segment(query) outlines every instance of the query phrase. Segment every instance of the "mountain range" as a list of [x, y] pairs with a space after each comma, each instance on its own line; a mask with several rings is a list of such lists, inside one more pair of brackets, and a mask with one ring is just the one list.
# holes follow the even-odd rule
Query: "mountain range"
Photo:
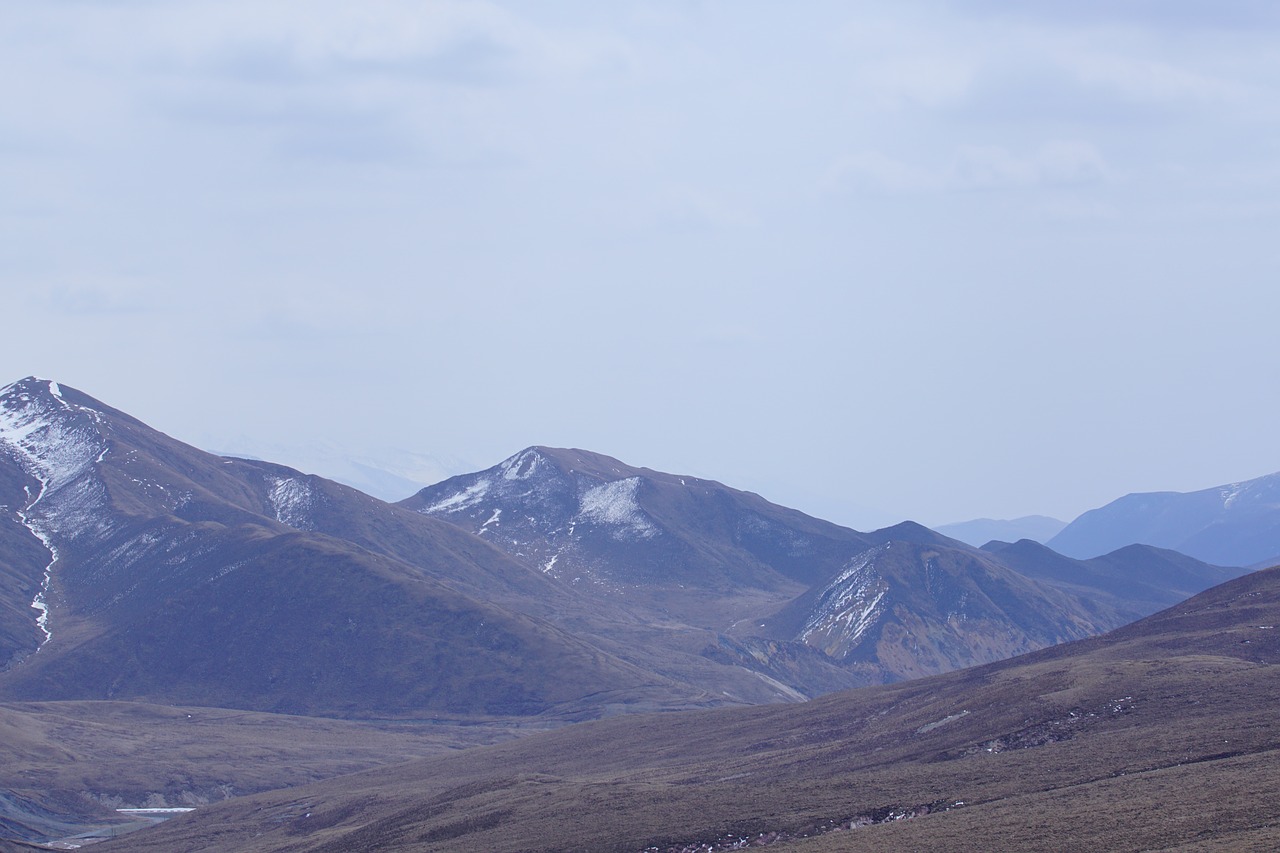
[[[503, 717], [553, 713], [576, 718], [621, 710], [794, 700], [857, 684], [882, 683], [981, 663], [1107, 630], [1231, 574], [1189, 561], [1162, 599], [1158, 588], [1131, 602], [1104, 583], [1127, 572], [1123, 555], [1104, 565], [1033, 572], [910, 523], [866, 534], [839, 527], [717, 483], [636, 468], [589, 451], [530, 448], [483, 472], [452, 478], [394, 505], [270, 462], [212, 456], [157, 432], [75, 389], [31, 377], [0, 391], [0, 485], [4, 490], [5, 582], [13, 592], [0, 616], [1, 697], [13, 699], [131, 699], [337, 716], [446, 714]], [[1160, 564], [1168, 556], [1133, 552]]]
[[[975, 548], [910, 522], [866, 533], [831, 524], [713, 481], [637, 468], [589, 450], [530, 447], [485, 471], [453, 477], [393, 505], [339, 483], [262, 460], [214, 456], [171, 438], [73, 388], [31, 377], [0, 389], [0, 702], [0, 723], [16, 731], [44, 730], [32, 709], [80, 720], [99, 703], [150, 708], [187, 706], [405, 727], [459, 723], [513, 732], [628, 713], [796, 702], [849, 687], [890, 684], [992, 662], [1111, 630], [1241, 573], [1150, 546], [1130, 546], [1098, 559], [1074, 560], [1028, 540]], [[24, 786], [21, 802], [0, 800], [0, 825], [49, 826], [87, 794], [63, 790], [52, 779], [45, 791]], [[231, 763], [165, 795], [206, 800], [215, 789], [256, 790], [268, 784]], [[137, 796], [137, 782], [94, 790], [94, 803]], [[336, 746], [329, 767], [371, 759]]]
[[942, 534], [974, 546], [981, 546], [992, 541], [1016, 541], [1027, 539], [1042, 543], [1046, 542], [1065, 528], [1067, 523], [1051, 517], [1040, 515], [1032, 515], [1008, 520], [1001, 520], [986, 518], [937, 526], [932, 529]]
[[1191, 557], [1224, 566], [1263, 567], [1280, 562], [1280, 472], [1254, 479], [1187, 493], [1163, 492], [1130, 494], [1080, 516], [1046, 543], [1057, 552], [1076, 558], [1091, 558], [1136, 542], [1176, 550]]

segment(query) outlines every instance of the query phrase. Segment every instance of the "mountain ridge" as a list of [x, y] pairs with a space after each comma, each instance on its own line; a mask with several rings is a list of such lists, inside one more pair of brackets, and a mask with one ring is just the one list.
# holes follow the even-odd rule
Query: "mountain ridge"
[[1252, 479], [1190, 492], [1162, 492], [1132, 493], [1079, 516], [1046, 544], [1067, 556], [1088, 559], [1135, 542], [1173, 550], [1216, 565], [1252, 566], [1280, 556], [1280, 472]]

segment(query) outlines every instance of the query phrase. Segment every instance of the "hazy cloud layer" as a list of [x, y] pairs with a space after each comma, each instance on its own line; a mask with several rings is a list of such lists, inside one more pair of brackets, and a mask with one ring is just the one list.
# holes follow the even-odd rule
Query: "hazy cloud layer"
[[1280, 177], [1277, 155], [1280, 12], [1263, 2], [810, 3], [794, 9], [761, 2], [556, 3], [448, 2], [48, 2], [10, 5], [0, 24], [0, 281], [13, 321], [1, 344], [8, 375], [51, 374], [186, 439], [225, 450], [238, 437], [274, 447], [325, 441], [359, 447], [363, 459], [394, 447], [485, 467], [528, 443], [582, 445], [644, 465], [710, 476], [847, 523], [1075, 513], [1129, 490], [1200, 487], [1280, 469], [1269, 427], [1280, 366], [1271, 349]]

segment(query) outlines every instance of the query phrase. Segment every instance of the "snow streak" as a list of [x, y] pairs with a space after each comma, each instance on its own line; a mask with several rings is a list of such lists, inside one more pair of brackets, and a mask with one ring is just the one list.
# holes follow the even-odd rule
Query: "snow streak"
[[37, 624], [44, 635], [40, 648], [52, 639], [49, 598], [54, 568], [59, 559], [59, 551], [52, 539], [53, 521], [72, 523], [56, 525], [59, 529], [90, 520], [102, 500], [101, 487], [91, 475], [110, 448], [97, 426], [102, 420], [98, 413], [67, 401], [56, 382], [28, 379], [0, 389], [0, 449], [7, 449], [24, 470], [39, 482], [41, 488], [33, 497], [28, 487], [26, 507], [16, 513], [21, 523], [44, 544], [51, 557], [31, 606], [38, 611]]
[[274, 478], [269, 498], [277, 520], [296, 529], [310, 529], [312, 525], [309, 512], [316, 505], [316, 495], [306, 481], [296, 478]]
[[816, 635], [825, 641], [821, 646], [831, 656], [841, 656], [856, 645], [864, 633], [877, 622], [883, 611], [882, 603], [888, 590], [888, 585], [874, 568], [875, 560], [888, 546], [871, 549], [853, 558], [843, 571], [819, 595], [817, 604], [799, 636], [802, 641], [817, 645], [809, 640]]

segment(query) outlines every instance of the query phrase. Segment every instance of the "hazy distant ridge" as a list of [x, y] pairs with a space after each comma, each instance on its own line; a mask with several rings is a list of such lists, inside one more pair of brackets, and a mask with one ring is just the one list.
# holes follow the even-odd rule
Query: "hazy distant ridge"
[[1280, 472], [1250, 480], [1187, 493], [1165, 492], [1131, 494], [1083, 514], [1047, 543], [1054, 551], [1077, 558], [1091, 558], [1136, 542], [1171, 549], [1216, 565], [1251, 566], [1280, 557]]
[[934, 528], [939, 533], [977, 547], [996, 540], [1012, 543], [1026, 538], [1043, 544], [1067, 527], [1067, 522], [1051, 517], [1039, 515], [1031, 515], [1008, 520], [984, 518], [942, 525]]

